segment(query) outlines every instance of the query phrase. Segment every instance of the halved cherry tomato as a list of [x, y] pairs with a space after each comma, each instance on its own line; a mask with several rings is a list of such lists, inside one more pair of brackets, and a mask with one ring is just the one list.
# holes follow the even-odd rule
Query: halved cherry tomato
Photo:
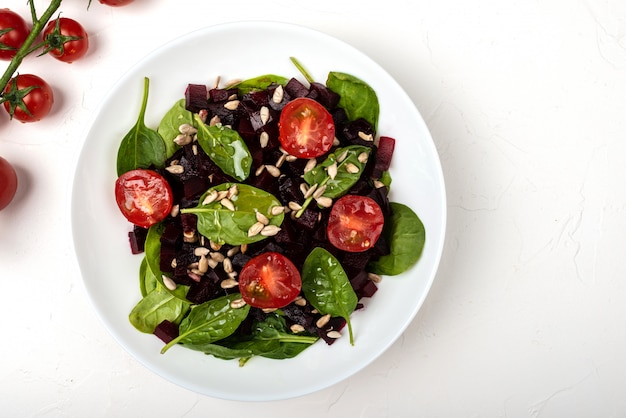
[[38, 121], [49, 113], [54, 102], [53, 90], [48, 83], [38, 76], [30, 74], [19, 74], [8, 82], [3, 94], [3, 102], [5, 109], [11, 117], [23, 122], [33, 122]]
[[171, 211], [173, 203], [173, 194], [170, 186], [166, 179], [155, 171], [143, 169], [136, 169], [122, 174], [117, 180], [115, 184], [115, 197], [119, 208], [128, 221], [138, 226], [146, 228], [163, 220]]
[[16, 173], [14, 169], [10, 163], [4, 158], [0, 157], [0, 210], [4, 209], [12, 200], [16, 192], [17, 188], [18, 181]]
[[380, 207], [374, 200], [366, 196], [352, 195], [346, 195], [335, 202], [331, 210], [328, 221], [327, 232], [328, 238], [332, 245], [341, 250], [352, 252], [363, 252], [374, 246], [381, 234], [384, 224], [384, 216]]
[[65, 62], [70, 63], [84, 56], [88, 50], [89, 44], [88, 34], [80, 23], [72, 19], [60, 17], [60, 18], [50, 21], [46, 27], [43, 33], [44, 38], [48, 45], [47, 50], [50, 55], [59, 60]]
[[302, 283], [299, 271], [289, 259], [280, 253], [268, 252], [257, 256], [248, 261], [241, 271], [239, 278], [239, 289], [245, 302], [251, 306], [263, 309], [282, 308], [296, 299], [300, 292]]
[[11, 60], [16, 54], [18, 49], [21, 47], [28, 36], [30, 31], [26, 22], [21, 16], [7, 8], [0, 9], [0, 59], [5, 60]]
[[329, 151], [335, 139], [335, 126], [331, 115], [320, 103], [308, 98], [297, 98], [288, 103], [281, 112], [279, 123], [279, 139], [283, 148], [290, 154], [300, 158], [312, 158], [320, 156]]

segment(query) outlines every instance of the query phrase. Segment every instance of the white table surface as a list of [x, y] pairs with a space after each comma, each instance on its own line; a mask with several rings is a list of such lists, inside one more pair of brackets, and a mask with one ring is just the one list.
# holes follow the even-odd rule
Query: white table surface
[[[56, 89], [57, 100], [53, 115], [36, 124], [20, 124], [0, 114], [0, 153], [17, 167], [20, 184], [15, 201], [0, 213], [0, 261], [1, 301], [0, 415], [9, 417], [156, 416], [184, 417], [227, 416], [292, 417], [626, 417], [626, 244], [626, 3], [620, 0], [472, 1], [389, 0], [378, 2], [347, 0], [290, 1], [286, 0], [212, 2], [196, 0], [139, 0], [124, 8], [107, 8], [96, 1], [87, 12], [85, 0], [65, 1], [61, 7], [64, 16], [79, 19], [91, 34], [92, 49], [84, 60], [68, 65], [44, 57], [27, 59], [19, 71], [40, 74]], [[425, 304], [404, 334], [384, 355], [358, 374], [325, 390], [292, 400], [262, 403], [241, 403], [210, 398], [178, 387], [147, 370], [121, 348], [102, 325], [87, 298], [72, 247], [68, 209], [75, 160], [90, 119], [111, 87], [141, 57], [173, 38], [205, 26], [238, 20], [272, 20], [296, 23], [328, 33], [356, 47], [381, 64], [404, 87], [426, 121], [440, 155], [447, 187], [448, 231], [441, 266]], [[7, 0], [2, 5], [28, 16], [26, 0]], [[40, 11], [47, 2], [35, 2]]]

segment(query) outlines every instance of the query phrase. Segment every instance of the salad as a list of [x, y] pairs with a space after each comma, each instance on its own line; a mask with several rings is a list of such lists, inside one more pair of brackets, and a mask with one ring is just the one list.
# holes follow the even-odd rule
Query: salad
[[358, 333], [352, 329], [351, 314], [365, 306], [364, 299], [373, 296], [383, 275], [398, 275], [419, 261], [425, 239], [425, 227], [410, 207], [388, 200], [392, 181], [389, 171], [396, 139], [377, 134], [379, 105], [375, 91], [365, 82], [347, 73], [330, 72], [325, 84], [313, 80], [299, 62], [291, 58], [305, 80], [268, 74], [222, 86], [188, 85], [183, 98], [176, 101], [155, 130], [146, 126], [144, 120], [148, 102], [149, 80], [144, 78], [144, 94], [139, 118], [119, 144], [115, 196], [120, 211], [134, 227], [129, 234], [132, 253], [144, 254], [139, 271], [140, 299], [129, 315], [130, 323], [141, 332], [154, 334], [164, 342], [162, 353], [178, 345], [223, 359], [239, 359], [241, 366], [256, 355], [277, 359], [292, 358], [320, 339], [330, 345], [347, 333], [350, 343], [355, 345]]

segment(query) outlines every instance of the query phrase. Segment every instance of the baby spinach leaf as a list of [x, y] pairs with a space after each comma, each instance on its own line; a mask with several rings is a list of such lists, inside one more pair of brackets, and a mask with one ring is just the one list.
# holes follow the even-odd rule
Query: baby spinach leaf
[[198, 115], [194, 115], [198, 131], [197, 134], [198, 141], [201, 147], [213, 162], [226, 174], [240, 181], [244, 180], [249, 176], [252, 163], [252, 157], [246, 144], [237, 131], [228, 127], [221, 125], [210, 126], [201, 121]]
[[246, 359], [274, 351], [280, 347], [280, 343], [272, 340], [265, 340], [267, 341], [250, 339], [250, 340], [230, 342], [223, 340], [216, 343], [208, 344], [204, 346], [197, 346], [198, 350], [221, 359], [229, 360], [241, 358]]
[[165, 228], [162, 223], [158, 223], [149, 228], [144, 245], [145, 257], [147, 264], [147, 269], [154, 277], [154, 278], [158, 284], [175, 297], [187, 303], [186, 294], [189, 286], [178, 286], [175, 290], [171, 290], [166, 287], [163, 282], [163, 274], [160, 269], [160, 258], [161, 244], [160, 239]]
[[347, 322], [350, 338], [350, 343], [354, 346], [354, 340], [350, 317], [357, 305], [358, 299], [340, 262], [329, 251], [317, 246], [307, 257], [304, 263], [302, 271], [302, 290], [306, 298], [320, 313], [343, 317]]
[[146, 76], [144, 79], [144, 90], [140, 113], [137, 122], [122, 140], [118, 149], [117, 160], [117, 175], [119, 176], [124, 173], [138, 168], [163, 167], [166, 157], [166, 148], [162, 137], [155, 131], [149, 128], [145, 124], [145, 115], [147, 106], [149, 86], [149, 80]]
[[166, 158], [170, 157], [181, 147], [174, 142], [175, 138], [180, 134], [179, 127], [184, 124], [188, 124], [193, 126], [194, 122], [193, 113], [189, 111], [185, 108], [185, 99], [178, 100], [164, 116], [159, 124], [157, 131], [163, 139], [166, 147]]
[[[356, 184], [362, 174], [366, 164], [366, 160], [362, 161], [358, 158], [363, 154], [369, 156], [371, 148], [358, 145], [352, 145], [343, 148], [339, 148], [329, 155], [326, 159], [304, 175], [305, 181], [311, 186], [315, 184], [319, 187], [325, 184], [326, 188], [322, 195], [331, 198], [337, 198], [347, 193], [350, 188]], [[337, 163], [337, 172], [333, 179], [328, 172], [328, 167]], [[359, 171], [353, 169], [355, 166]], [[350, 171], [347, 167], [351, 167]]]
[[157, 287], [140, 300], [138, 304], [134, 307], [129, 315], [129, 320], [134, 327], [141, 332], [148, 333], [153, 333], [155, 328], [164, 320], [176, 323], [180, 322], [188, 310], [190, 305], [174, 295], [159, 284]]
[[142, 297], [144, 297], [153, 290], [157, 287], [158, 282], [156, 278], [148, 266], [147, 259], [145, 255], [140, 265], [140, 269], [139, 273], [140, 279], [140, 289]]
[[340, 72], [330, 72], [325, 85], [340, 96], [340, 100], [338, 106], [344, 109], [349, 119], [353, 121], [357, 119], [362, 118], [371, 124], [375, 132], [377, 128], [380, 107], [377, 96], [373, 88], [363, 81], [352, 75]]
[[212, 193], [228, 190], [235, 183], [225, 183], [209, 189], [200, 199], [198, 207], [180, 210], [184, 213], [193, 213], [197, 215], [197, 226], [200, 233], [214, 242], [235, 245], [248, 244], [262, 240], [267, 237], [260, 233], [249, 235], [250, 228], [257, 223], [257, 212], [263, 215], [269, 220], [269, 224], [278, 227], [282, 224], [285, 214], [271, 215], [272, 207], [282, 206], [281, 202], [271, 194], [265, 191], [246, 184], [236, 184], [238, 191], [230, 200], [234, 206], [234, 210], [227, 208], [218, 200], [208, 204], [202, 204], [207, 196]]
[[231, 306], [231, 302], [241, 298], [240, 293], [235, 293], [229, 295], [210, 300], [206, 302], [192, 307], [189, 313], [181, 322], [179, 328], [179, 336], [163, 347], [161, 354], [165, 353], [168, 349], [177, 344], [180, 343], [191, 349], [195, 349], [220, 340], [229, 336], [235, 331], [247, 316], [250, 308], [247, 304], [239, 308], [235, 308]]
[[377, 260], [371, 263], [369, 267], [371, 272], [384, 275], [397, 275], [404, 272], [414, 265], [420, 258], [424, 247], [426, 235], [425, 229], [422, 222], [412, 209], [405, 205], [394, 202], [390, 203], [392, 215], [385, 220], [385, 225], [382, 233], [389, 244], [390, 248], [390, 254], [381, 257]]
[[278, 84], [285, 85], [289, 80], [282, 76], [271, 74], [264, 75], [245, 80], [231, 86], [233, 88], [237, 88], [239, 95], [244, 95], [253, 91], [257, 91], [266, 90], [270, 85], [274, 84]]

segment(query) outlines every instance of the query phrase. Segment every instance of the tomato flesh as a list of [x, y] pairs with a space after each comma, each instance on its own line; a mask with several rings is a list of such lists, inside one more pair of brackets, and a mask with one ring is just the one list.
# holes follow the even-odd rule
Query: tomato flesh
[[16, 173], [11, 164], [4, 158], [0, 157], [0, 210], [4, 209], [13, 199], [16, 193], [18, 181]]
[[300, 292], [302, 283], [299, 271], [289, 259], [280, 253], [268, 252], [257, 256], [248, 261], [241, 271], [239, 278], [239, 289], [245, 302], [251, 306], [264, 309], [282, 308], [296, 299]]
[[[49, 84], [39, 77], [31, 74], [20, 74], [9, 81], [4, 91], [4, 95], [7, 100], [3, 103], [6, 111], [14, 118], [22, 122], [35, 122], [40, 120], [49, 113], [54, 102], [54, 98], [53, 91]], [[35, 87], [20, 99], [15, 99], [14, 95], [31, 87]], [[21, 107], [16, 101], [22, 100], [26, 110]]]
[[281, 113], [279, 123], [279, 139], [283, 148], [290, 154], [300, 158], [314, 158], [322, 155], [329, 151], [334, 141], [335, 135], [335, 126], [331, 115], [320, 103], [308, 98], [297, 98], [286, 104]]
[[[57, 20], [50, 21], [46, 27], [43, 34], [44, 38], [48, 41], [53, 48], [49, 52], [50, 55], [59, 60], [65, 62], [70, 63], [82, 57], [87, 53], [89, 45], [88, 34], [80, 23], [72, 19], [62, 17]], [[70, 40], [64, 43], [61, 37], [76, 37], [81, 39]], [[60, 33], [54, 32], [58, 23]]]
[[163, 220], [171, 211], [173, 204], [173, 194], [170, 186], [166, 179], [155, 171], [142, 169], [136, 169], [122, 174], [117, 180], [115, 184], [115, 195], [117, 204], [120, 210], [129, 222], [141, 227], [147, 228]]
[[0, 59], [5, 60], [11, 60], [16, 55], [17, 51], [23, 44], [28, 36], [30, 31], [26, 22], [20, 15], [6, 8], [0, 10], [0, 30], [8, 30], [0, 36], [0, 43], [8, 49], [0, 49]]
[[350, 252], [363, 252], [373, 247], [381, 235], [384, 224], [384, 216], [380, 207], [374, 200], [366, 196], [350, 195], [346, 195], [335, 202], [330, 213], [328, 222], [327, 231], [328, 238], [332, 245], [339, 249]]

